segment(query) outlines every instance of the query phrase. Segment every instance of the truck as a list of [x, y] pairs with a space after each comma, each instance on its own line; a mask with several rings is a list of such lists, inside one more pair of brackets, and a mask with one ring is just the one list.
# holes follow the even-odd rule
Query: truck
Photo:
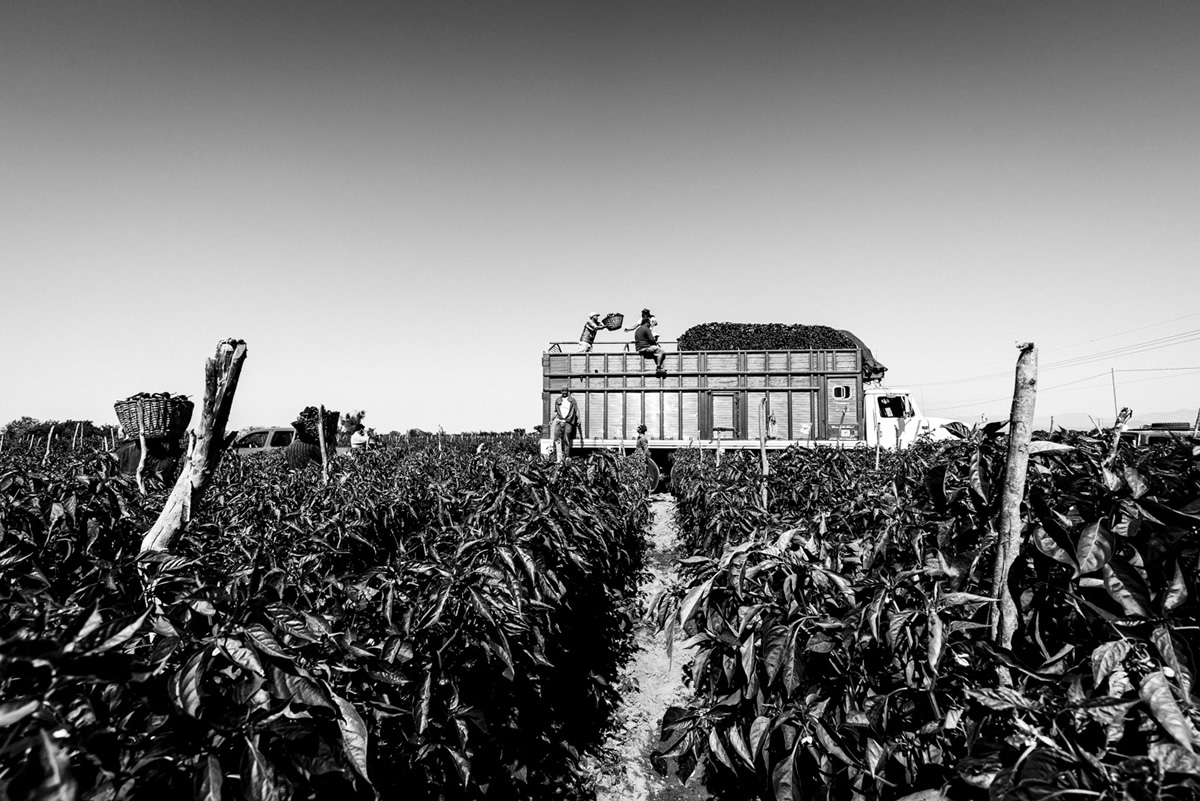
[[552, 406], [565, 386], [576, 400], [580, 426], [572, 449], [631, 448], [636, 445], [638, 424], [647, 425], [650, 451], [660, 465], [665, 466], [665, 453], [684, 448], [718, 449], [805, 446], [905, 448], [921, 437], [946, 438], [953, 436], [941, 426], [950, 420], [925, 417], [909, 392], [864, 379], [864, 349], [681, 351], [666, 350], [666, 377], [656, 377], [653, 359], [642, 357], [628, 344], [597, 345], [591, 352], [564, 352], [576, 343], [552, 342], [542, 354], [542, 419], [540, 448], [545, 455], [553, 451], [551, 433]]

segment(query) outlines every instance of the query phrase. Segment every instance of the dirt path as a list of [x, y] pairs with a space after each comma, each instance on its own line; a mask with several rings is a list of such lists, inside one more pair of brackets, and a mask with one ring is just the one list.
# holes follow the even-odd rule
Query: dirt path
[[[622, 675], [624, 701], [617, 713], [617, 732], [605, 743], [606, 759], [596, 766], [597, 801], [699, 801], [710, 797], [700, 784], [700, 770], [683, 786], [676, 777], [659, 777], [650, 764], [649, 754], [656, 743], [663, 714], [669, 705], [681, 703], [688, 695], [681, 679], [681, 667], [690, 657], [682, 648], [683, 637], [676, 637], [672, 658], [668, 660], [666, 635], [654, 631], [653, 625], [642, 623], [636, 635], [638, 651]], [[658, 495], [652, 501], [653, 520], [647, 566], [651, 576], [642, 587], [643, 599], [647, 601], [675, 575], [678, 555], [677, 531], [674, 524], [675, 500], [668, 495]]]

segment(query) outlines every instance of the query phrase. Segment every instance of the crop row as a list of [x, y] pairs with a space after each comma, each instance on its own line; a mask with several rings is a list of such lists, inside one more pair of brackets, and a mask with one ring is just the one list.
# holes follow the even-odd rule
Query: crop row
[[1006, 439], [999, 426], [990, 426], [960, 441], [893, 454], [829, 449], [785, 451], [772, 460], [765, 508], [757, 457], [727, 453], [718, 466], [711, 455], [681, 453], [673, 472], [681, 533], [694, 555], [682, 560], [687, 580], [656, 603], [661, 625], [682, 628], [696, 652], [685, 672], [695, 694], [688, 706], [673, 708], [664, 723], [660, 757], [685, 776], [703, 762], [710, 786], [720, 795], [776, 799], [961, 798], [1027, 799], [1053, 797], [1195, 798], [1200, 789], [1198, 701], [1193, 691], [1200, 641], [1197, 577], [1200, 565], [1200, 470], [1190, 441], [1120, 452], [1111, 460], [1105, 440], [1066, 433], [1034, 456], [1029, 469], [1021, 552], [1008, 580], [1020, 617], [1011, 649], [996, 645], [989, 618], [998, 591], [991, 580]]
[[602, 456], [558, 467], [501, 449], [479, 453], [433, 447], [379, 450], [339, 460], [327, 484], [316, 468], [290, 474], [277, 454], [224, 460], [176, 553], [140, 555], [135, 551], [161, 493], [144, 501], [106, 454], [46, 465], [0, 465], [0, 784], [11, 798], [158, 799], [172, 794], [210, 799], [365, 798], [373, 797], [538, 799], [587, 795], [577, 757], [598, 741], [616, 701], [613, 680], [628, 654], [649, 509], [637, 473], [617, 459]]

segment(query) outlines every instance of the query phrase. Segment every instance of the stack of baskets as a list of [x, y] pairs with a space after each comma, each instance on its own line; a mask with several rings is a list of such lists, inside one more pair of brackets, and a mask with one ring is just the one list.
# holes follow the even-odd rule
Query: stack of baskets
[[113, 404], [119, 422], [127, 437], [136, 438], [142, 435], [151, 438], [179, 438], [185, 433], [195, 406], [186, 396], [163, 393], [140, 393]]
[[606, 329], [615, 331], [620, 329], [622, 327], [624, 318], [622, 313], [610, 313], [601, 320]]

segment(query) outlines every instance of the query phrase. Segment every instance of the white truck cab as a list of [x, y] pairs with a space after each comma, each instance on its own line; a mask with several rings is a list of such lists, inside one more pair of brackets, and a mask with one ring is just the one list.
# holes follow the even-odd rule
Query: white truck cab
[[863, 391], [864, 401], [865, 443], [870, 446], [878, 445], [885, 448], [906, 448], [924, 436], [935, 440], [950, 439], [954, 437], [944, 426], [952, 420], [945, 418], [931, 418], [922, 414], [908, 391], [876, 385], [866, 384]]

